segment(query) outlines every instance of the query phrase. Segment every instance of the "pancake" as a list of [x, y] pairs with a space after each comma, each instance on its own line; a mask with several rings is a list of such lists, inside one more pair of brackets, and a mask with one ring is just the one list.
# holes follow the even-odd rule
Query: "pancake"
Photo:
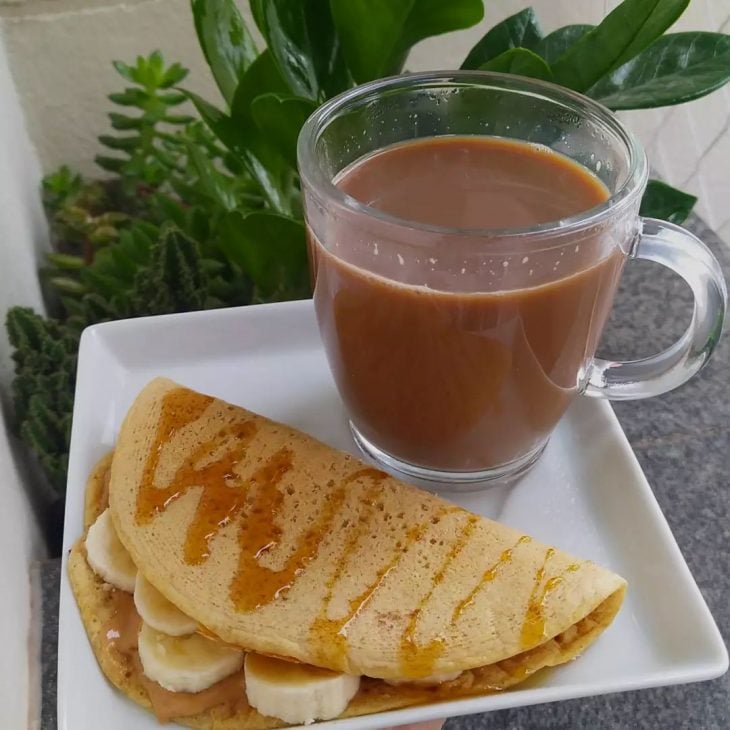
[[[291, 428], [159, 378], [143, 389], [125, 419], [111, 465], [109, 500], [117, 533], [141, 572], [166, 597], [220, 640], [263, 653], [366, 677], [344, 715], [355, 715], [506, 689], [540, 669], [573, 659], [607, 627], [620, 607], [626, 582], [611, 572], [540, 543], [511, 528], [477, 516], [390, 477]], [[104, 628], [124, 603], [124, 594], [106, 586], [88, 567], [80, 541], [69, 559], [70, 578], [92, 646], [106, 676], [135, 702], [158, 711], [158, 716], [202, 728], [269, 728], [283, 723], [260, 715], [246, 703], [242, 674], [233, 693], [212, 694], [210, 707], [180, 696], [166, 698], [144, 677], [133, 647], [110, 647]], [[104, 508], [102, 484], [109, 460], [92, 475], [87, 496], [86, 525]], [[402, 681], [459, 672], [459, 678], [433, 687], [388, 684], [381, 679]]]

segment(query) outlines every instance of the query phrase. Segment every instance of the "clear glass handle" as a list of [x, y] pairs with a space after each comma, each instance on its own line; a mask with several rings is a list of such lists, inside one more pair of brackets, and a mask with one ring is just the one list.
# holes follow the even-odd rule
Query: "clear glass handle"
[[620, 400], [638, 399], [659, 395], [680, 386], [699, 371], [707, 361], [721, 335], [727, 302], [727, 290], [721, 267], [712, 253], [697, 237], [677, 225], [650, 218], [643, 218], [641, 234], [632, 254], [633, 258], [649, 260], [666, 266], [681, 276], [691, 288], [694, 298], [694, 308], [691, 322], [679, 340], [667, 349], [653, 356], [633, 361], [610, 361], [596, 358], [589, 371], [585, 395]]

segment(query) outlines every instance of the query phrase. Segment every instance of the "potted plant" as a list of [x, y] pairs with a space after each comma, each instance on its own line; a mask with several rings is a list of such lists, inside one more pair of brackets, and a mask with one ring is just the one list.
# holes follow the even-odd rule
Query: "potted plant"
[[[483, 16], [482, 0], [386, 0], [365, 3], [348, 0], [251, 0], [252, 15], [268, 46], [259, 50], [233, 0], [191, 0], [192, 12], [200, 46], [222, 96], [215, 105], [184, 89], [187, 72], [179, 63], [166, 64], [159, 52], [114, 66], [127, 85], [111, 95], [110, 132], [98, 138], [110, 153], [95, 159], [108, 178], [90, 181], [63, 167], [44, 178], [42, 194], [52, 231], [53, 249], [40, 273], [51, 317], [16, 307], [7, 312], [6, 325], [15, 353], [14, 407], [16, 428], [56, 494], [46, 522], [53, 551], [59, 550], [78, 344], [84, 326], [113, 319], [307, 297], [308, 275], [295, 151], [299, 129], [311, 112], [326, 99], [361, 82], [403, 71], [410, 47], [424, 38], [475, 25]], [[648, 108], [688, 102], [720, 87], [730, 79], [730, 35], [704, 32], [666, 33], [688, 5], [687, 0], [625, 0], [598, 25], [568, 25], [544, 36], [532, 8], [524, 9], [491, 28], [469, 52], [461, 67], [539, 77], [581, 92], [615, 110]], [[680, 222], [690, 213], [696, 198], [656, 180], [649, 183], [641, 213]], [[195, 114], [180, 110], [188, 100]]]

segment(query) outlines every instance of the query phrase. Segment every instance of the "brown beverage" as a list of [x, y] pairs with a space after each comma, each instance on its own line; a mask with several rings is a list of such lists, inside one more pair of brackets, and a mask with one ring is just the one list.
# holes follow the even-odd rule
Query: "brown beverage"
[[[541, 250], [498, 255], [499, 236], [487, 237], [465, 230], [456, 243], [436, 229], [399, 232], [400, 250], [387, 241], [393, 222], [381, 221], [382, 233], [364, 237], [344, 218], [329, 231], [329, 249], [311, 241], [316, 273], [315, 302], [320, 328], [337, 384], [356, 427], [366, 439], [399, 459], [438, 470], [481, 470], [505, 465], [541, 446], [567, 407], [593, 355], [612, 302], [624, 258], [616, 243], [601, 240], [607, 233], [592, 229], [552, 250], [543, 241]], [[490, 137], [440, 137], [394, 145], [356, 162], [339, 176], [335, 184], [357, 200], [398, 218], [427, 225], [471, 230], [528, 227], [573, 216], [607, 200], [608, 192], [596, 176], [577, 163], [544, 147]], [[495, 259], [488, 258], [489, 246], [495, 246]]]

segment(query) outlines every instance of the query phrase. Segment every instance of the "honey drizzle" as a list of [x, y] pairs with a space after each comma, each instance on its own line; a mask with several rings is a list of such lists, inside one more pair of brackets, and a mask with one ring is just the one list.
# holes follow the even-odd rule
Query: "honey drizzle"
[[349, 532], [343, 550], [343, 554], [326, 584], [327, 590], [319, 614], [310, 627], [309, 632], [319, 659], [324, 664], [342, 667], [346, 664], [347, 642], [346, 634], [342, 633], [343, 621], [326, 617], [334, 594], [334, 590], [341, 578], [360, 539], [370, 528], [370, 519], [376, 506], [375, 501], [380, 493], [382, 480], [387, 477], [386, 472], [368, 468], [357, 471], [344, 481], [348, 484], [360, 479], [368, 478], [373, 480], [362, 499], [363, 510], [357, 523]]
[[256, 424], [252, 420], [226, 425], [211, 439], [199, 445], [178, 469], [167, 487], [157, 487], [155, 479], [164, 444], [178, 431], [200, 418], [213, 399], [181, 388], [170, 391], [164, 396], [154, 443], [144, 468], [136, 505], [136, 519], [139, 524], [146, 524], [194, 487], [202, 488], [195, 514], [187, 531], [184, 550], [184, 560], [191, 565], [201, 564], [208, 558], [211, 539], [223, 528], [242, 515], [238, 531], [239, 553], [238, 568], [230, 583], [230, 598], [240, 612], [251, 611], [269, 603], [288, 589], [310, 560], [314, 558], [346, 496], [346, 485], [366, 474], [386, 475], [374, 469], [365, 469], [354, 473], [327, 497], [317, 522], [305, 532], [281, 569], [276, 571], [259, 564], [259, 558], [279, 544], [282, 530], [275, 522], [284, 500], [277, 484], [292, 467], [293, 452], [287, 446], [274, 453], [249, 479], [243, 479], [234, 471], [257, 432]]
[[[332, 665], [345, 670], [348, 632], [349, 627], [358, 617], [377, 593], [390, 573], [395, 569], [411, 547], [421, 540], [431, 525], [449, 513], [460, 510], [454, 507], [444, 506], [437, 513], [415, 526], [409, 528], [401, 545], [388, 562], [377, 571], [375, 578], [362, 592], [350, 600], [347, 612], [339, 619], [332, 619], [316, 620], [311, 628], [312, 636], [318, 639], [317, 649], [321, 652], [321, 657]], [[330, 652], [326, 649], [328, 643], [334, 649]]]
[[[185, 545], [185, 560], [189, 565], [202, 564], [210, 556], [210, 541], [243, 510], [250, 490], [255, 487], [259, 495], [267, 492], [267, 498], [277, 503], [280, 493], [274, 488], [282, 476], [291, 466], [291, 451], [283, 448], [271, 456], [261, 468], [257, 469], [250, 478], [243, 482], [234, 470], [241, 458], [243, 450], [256, 434], [256, 427], [248, 421], [218, 433], [218, 438], [200, 445], [192, 457], [190, 465], [185, 465], [178, 470], [173, 479], [173, 484], [179, 491], [165, 505], [169, 504], [190, 488], [199, 485], [203, 487], [193, 519], [188, 528]], [[193, 465], [219, 445], [221, 439], [230, 435], [237, 443], [234, 449], [225, 453], [217, 460], [198, 468]]]
[[[213, 399], [207, 396], [179, 388], [167, 392], [163, 397], [154, 442], [145, 464], [139, 487], [136, 506], [136, 519], [139, 525], [149, 524], [155, 516], [180, 496], [175, 480], [166, 488], [157, 487], [155, 477], [165, 442], [177, 432], [200, 418]], [[194, 457], [188, 460], [184, 466], [194, 466]]]
[[426, 643], [420, 645], [416, 643], [415, 634], [419, 619], [437, 587], [443, 582], [446, 573], [453, 562], [461, 553], [477, 527], [479, 519], [476, 515], [470, 515], [456, 540], [451, 546], [443, 560], [439, 569], [432, 579], [432, 585], [428, 591], [421, 599], [416, 609], [411, 615], [405, 630], [401, 638], [400, 653], [400, 663], [406, 677], [411, 678], [419, 678], [426, 677], [433, 673], [433, 666], [444, 650], [444, 639], [438, 636]]
[[548, 548], [542, 565], [536, 573], [534, 585], [529, 599], [526, 613], [524, 619], [521, 634], [521, 644], [523, 648], [533, 647], [542, 641], [545, 637], [545, 603], [550, 593], [562, 583], [566, 574], [579, 570], [580, 564], [572, 563], [557, 575], [550, 578], [542, 585], [548, 561], [555, 553], [554, 548]]
[[501, 569], [505, 567], [512, 559], [514, 551], [519, 545], [528, 543], [532, 540], [529, 536], [523, 535], [517, 540], [513, 546], [503, 551], [498, 560], [483, 573], [482, 577], [469, 594], [457, 604], [452, 615], [452, 623], [457, 621], [468, 607], [472, 605], [476, 597], [486, 584], [493, 581], [496, 577]]
[[[253, 610], [269, 603], [290, 589], [296, 579], [304, 570], [307, 564], [317, 556], [321, 544], [331, 531], [336, 517], [349, 492], [348, 487], [353, 481], [365, 477], [375, 478], [379, 482], [388, 475], [376, 469], [366, 468], [350, 474], [327, 496], [319, 518], [313, 527], [306, 531], [281, 570], [274, 571], [260, 565], [257, 559], [273, 547], [281, 534], [280, 528], [273, 526], [273, 517], [267, 510], [267, 504], [263, 507], [254, 505], [247, 513], [255, 517], [249, 524], [253, 526], [253, 530], [247, 528], [245, 519], [239, 534], [240, 553], [239, 558], [239, 568], [231, 583], [231, 597], [238, 610], [243, 612]], [[265, 530], [271, 525], [270, 532]]]
[[384, 567], [379, 570], [374, 581], [359, 595], [350, 602], [350, 610], [348, 616], [344, 619], [341, 631], [345, 632], [346, 637], [348, 625], [355, 620], [371, 600], [392, 570], [396, 568], [404, 556], [415, 544], [421, 540], [431, 525], [450, 512], [461, 511], [457, 508], [444, 506], [434, 515], [427, 520], [411, 528], [407, 531], [405, 539], [399, 550]]
[[289, 590], [297, 577], [317, 554], [321, 544], [332, 528], [335, 518], [348, 494], [347, 485], [360, 476], [358, 471], [344, 480], [327, 498], [315, 525], [306, 531], [281, 570], [273, 571], [258, 564], [258, 557], [272, 548], [279, 532], [265, 533], [266, 523], [254, 509], [250, 512], [257, 518], [251, 521], [253, 538], [249, 533], [245, 520], [241, 529], [239, 542], [241, 547], [239, 568], [231, 584], [231, 597], [239, 611], [250, 611], [265, 605]]
[[[283, 530], [275, 523], [284, 498], [277, 485], [292, 466], [293, 453], [287, 446], [276, 452], [246, 480], [242, 480], [235, 469], [258, 430], [253, 421], [238, 422], [224, 427], [211, 439], [201, 444], [178, 469], [168, 487], [157, 487], [155, 478], [164, 444], [177, 432], [200, 418], [214, 399], [182, 389], [169, 391], [164, 397], [154, 445], [145, 464], [136, 507], [137, 522], [144, 525], [193, 487], [202, 487], [195, 514], [186, 534], [184, 557], [189, 564], [200, 564], [209, 557], [210, 542], [221, 529], [242, 515], [238, 531], [239, 553], [238, 568], [230, 583], [230, 596], [238, 611], [251, 611], [267, 604], [289, 589], [297, 577], [316, 555], [347, 495], [347, 486], [357, 479], [370, 478], [375, 481], [366, 492], [364, 515], [347, 538], [343, 556], [329, 580], [321, 612], [310, 629], [311, 635], [324, 639], [316, 643], [327, 654], [325, 663], [342, 668], [346, 659], [348, 627], [368, 604], [389, 574], [413, 545], [420, 540], [436, 516], [408, 530], [403, 546], [377, 574], [373, 583], [349, 602], [347, 613], [338, 620], [327, 619], [326, 613], [349, 558], [368, 524], [384, 473], [373, 469], [362, 469], [353, 473], [328, 495], [315, 525], [305, 532], [280, 571], [260, 565], [260, 558], [279, 544]], [[401, 660], [409, 676], [426, 677], [443, 650], [443, 639], [437, 638], [420, 647], [413, 641], [418, 621], [428, 601], [476, 527], [479, 518], [471, 516], [433, 578], [433, 584], [411, 616], [401, 640]], [[547, 563], [555, 552], [551, 547], [536, 574], [521, 633], [522, 646], [532, 646], [545, 636], [544, 605], [548, 595], [561, 583], [565, 572], [578, 570], [576, 563], [544, 582]], [[472, 603], [479, 592], [512, 559], [514, 548], [530, 539], [524, 535], [484, 573], [480, 581], [454, 609], [452, 620], [457, 620]], [[455, 510], [444, 506], [441, 515]]]

